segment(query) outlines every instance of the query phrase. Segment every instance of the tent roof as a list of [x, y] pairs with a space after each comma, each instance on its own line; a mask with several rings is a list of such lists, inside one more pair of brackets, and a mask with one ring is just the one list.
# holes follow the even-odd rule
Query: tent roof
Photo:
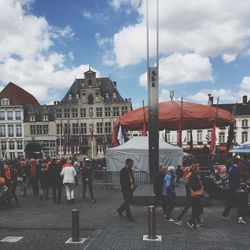
[[[159, 103], [159, 128], [162, 129], [175, 130], [179, 128], [180, 120], [182, 120], [182, 129], [188, 129], [209, 128], [213, 127], [213, 122], [216, 121], [216, 126], [219, 127], [226, 126], [234, 122], [235, 120], [232, 114], [226, 110], [206, 105], [184, 102], [181, 109], [181, 101], [169, 101], [165, 102]], [[148, 107], [144, 108], [140, 108], [129, 112], [119, 118], [116, 122], [116, 126], [122, 125], [126, 129], [131, 129], [133, 130], [142, 129], [144, 121], [144, 115], [147, 124], [148, 122]]]
[[[148, 137], [146, 136], [140, 136], [138, 137], [134, 137], [130, 139], [130, 140], [123, 144], [113, 148], [109, 148], [108, 150], [119, 150], [130, 150], [128, 151], [137, 150], [148, 150]], [[176, 151], [183, 151], [183, 149], [177, 146], [174, 146], [167, 143], [159, 139], [159, 149], [161, 150]]]

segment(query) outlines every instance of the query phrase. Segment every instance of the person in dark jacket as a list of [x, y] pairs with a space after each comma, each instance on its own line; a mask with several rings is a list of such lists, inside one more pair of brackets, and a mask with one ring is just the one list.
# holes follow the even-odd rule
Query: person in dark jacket
[[[166, 166], [162, 165], [161, 165], [159, 169], [159, 171], [155, 179], [154, 185], [155, 201], [155, 206], [157, 207], [160, 203], [161, 201], [163, 205], [163, 195], [162, 195], [164, 179], [165, 175], [165, 170]], [[165, 208], [163, 211], [164, 216], [165, 218], [166, 213]]]
[[39, 167], [35, 159], [31, 158], [30, 160], [29, 171], [29, 178], [31, 186], [32, 186], [33, 194], [35, 197], [39, 196]]
[[131, 214], [130, 207], [131, 199], [132, 201], [133, 192], [135, 189], [135, 183], [132, 169], [133, 165], [133, 160], [128, 158], [125, 163], [125, 167], [120, 171], [120, 180], [121, 188], [124, 200], [124, 201], [121, 205], [117, 210], [118, 213], [121, 218], [124, 211], [126, 211], [127, 220], [133, 222], [135, 221]]
[[53, 200], [55, 204], [57, 204], [61, 203], [62, 190], [63, 184], [63, 177], [61, 176], [60, 175], [62, 169], [62, 165], [60, 160], [57, 160], [53, 159], [50, 166], [49, 170], [50, 180], [53, 192]]
[[189, 178], [187, 183], [188, 187], [189, 190], [190, 188], [190, 195], [191, 193], [190, 200], [192, 208], [192, 213], [191, 218], [187, 223], [188, 226], [193, 229], [200, 228], [197, 224], [199, 223], [199, 217], [203, 212], [203, 208], [201, 200], [202, 196], [202, 194], [198, 196], [199, 195], [194, 195], [193, 192], [197, 192], [204, 189], [203, 188], [199, 177], [200, 167], [200, 165], [198, 164], [193, 164], [190, 168], [190, 172], [192, 173]]
[[228, 216], [232, 208], [235, 204], [237, 204], [238, 210], [238, 223], [242, 224], [246, 224], [244, 209], [243, 210], [241, 199], [240, 199], [242, 195], [241, 182], [241, 175], [240, 175], [237, 163], [238, 163], [236, 158], [234, 162], [230, 162], [229, 165], [228, 173], [229, 185], [229, 189], [227, 197], [226, 206], [221, 216], [221, 219], [226, 220], [232, 220], [232, 218]]
[[92, 182], [93, 180], [93, 170], [91, 164], [91, 162], [89, 158], [85, 158], [84, 161], [84, 165], [82, 169], [81, 170], [82, 181], [83, 187], [83, 199], [86, 200], [86, 197], [85, 197], [87, 185], [88, 185], [90, 193], [91, 199], [90, 203], [94, 203], [96, 200], [94, 198]]
[[175, 170], [176, 179], [176, 183], [179, 183], [181, 178], [183, 178], [183, 170], [182, 170], [180, 165], [178, 165], [176, 171]]

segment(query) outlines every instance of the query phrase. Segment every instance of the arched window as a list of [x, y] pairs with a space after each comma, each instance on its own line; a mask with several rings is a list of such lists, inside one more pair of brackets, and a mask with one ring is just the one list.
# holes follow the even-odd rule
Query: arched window
[[6, 106], [10, 105], [10, 100], [7, 98], [3, 98], [1, 101], [1, 106]]
[[93, 104], [93, 95], [91, 93], [88, 97], [88, 104]]

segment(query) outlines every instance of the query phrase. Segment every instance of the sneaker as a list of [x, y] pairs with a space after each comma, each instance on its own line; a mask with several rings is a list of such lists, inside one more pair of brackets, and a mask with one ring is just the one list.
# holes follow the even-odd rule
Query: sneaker
[[85, 202], [87, 200], [84, 196], [83, 199]]
[[166, 214], [165, 215], [164, 213], [163, 218], [166, 218]]
[[238, 222], [240, 224], [246, 224], [246, 222], [243, 217], [239, 217]]
[[119, 213], [120, 218], [122, 218], [122, 216], [123, 216], [121, 211], [118, 209], [117, 210], [118, 215]]
[[191, 222], [187, 222], [187, 225], [192, 229], [196, 229], [197, 226], [194, 224], [189, 223]]
[[97, 201], [94, 199], [89, 202], [91, 203], [95, 203]]
[[165, 221], [169, 222], [173, 222], [176, 221], [172, 218], [168, 219], [165, 219]]
[[181, 221], [175, 221], [175, 224], [179, 226], [180, 226], [184, 223]]
[[222, 214], [221, 219], [228, 221], [232, 221], [233, 219], [232, 218], [228, 216], [223, 216]]

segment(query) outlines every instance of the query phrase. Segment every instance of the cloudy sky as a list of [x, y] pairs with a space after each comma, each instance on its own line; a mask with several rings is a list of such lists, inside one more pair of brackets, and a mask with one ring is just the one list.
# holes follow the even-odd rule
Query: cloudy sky
[[[132, 98], [134, 107], [142, 106], [142, 100], [147, 101], [146, 76], [146, 0], [12, 0], [0, 0], [0, 84], [1, 89], [9, 82], [14, 82], [33, 94], [42, 103], [51, 103], [55, 100], [60, 100], [74, 81], [75, 77], [80, 78], [89, 66], [101, 76], [111, 76], [118, 84], [118, 88], [124, 98]], [[208, 93], [212, 93], [216, 100], [219, 96], [220, 103], [231, 103], [240, 102], [243, 94], [250, 95], [250, 0], [159, 0], [160, 52], [160, 101], [169, 100], [169, 91], [174, 90], [176, 100], [182, 97], [187, 101], [206, 103], [208, 98]], [[149, 0], [150, 66], [155, 65], [155, 54], [156, 0]]]

